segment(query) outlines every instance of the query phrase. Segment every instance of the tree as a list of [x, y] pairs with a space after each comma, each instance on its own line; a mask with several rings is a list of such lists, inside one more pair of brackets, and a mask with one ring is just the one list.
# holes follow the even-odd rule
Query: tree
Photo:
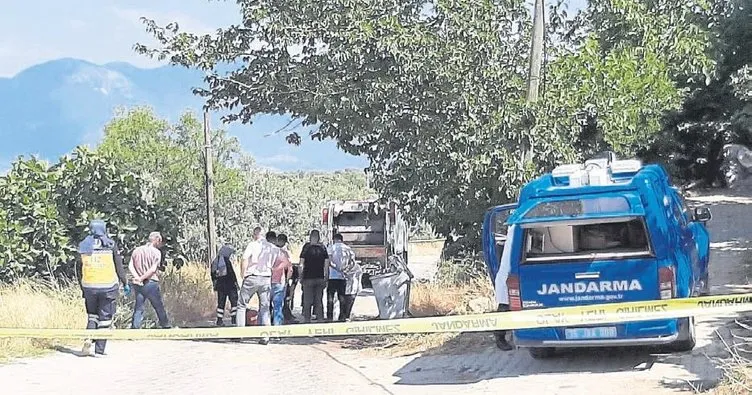
[[[671, 77], [684, 70], [682, 62], [695, 68], [703, 68], [704, 30], [695, 28], [697, 17], [689, 11], [700, 2], [625, 0], [617, 2], [596, 1], [577, 21], [559, 19], [553, 33], [572, 39], [551, 44], [548, 53], [553, 56], [542, 99], [531, 106], [523, 102], [530, 27], [528, 11], [521, 0], [354, 1], [350, 0], [301, 1], [240, 0], [241, 22], [208, 36], [181, 32], [176, 23], [162, 27], [146, 19], [147, 28], [160, 42], [156, 50], [137, 44], [138, 51], [176, 64], [208, 70], [207, 89], [197, 89], [211, 107], [233, 110], [225, 120], [247, 122], [257, 113], [288, 114], [306, 126], [317, 125], [311, 139], [335, 139], [344, 151], [369, 157], [373, 182], [384, 196], [398, 198], [407, 206], [410, 219], [424, 218], [443, 235], [453, 232], [473, 237], [479, 232], [482, 214], [488, 206], [513, 200], [518, 187], [531, 177], [559, 163], [577, 160], [592, 147], [612, 148], [624, 155], [632, 155], [651, 142], [664, 112], [680, 104], [681, 94]], [[532, 147], [535, 161], [519, 160], [522, 147]], [[287, 141], [300, 144], [301, 136], [290, 134]], [[228, 74], [219, 71], [228, 63], [235, 66]]]
[[752, 65], [752, 0], [719, 1], [715, 2], [708, 23], [712, 37], [712, 56], [716, 67], [709, 81], [691, 81], [687, 85], [690, 93], [680, 109], [671, 112], [665, 117], [659, 140], [645, 151], [644, 156], [665, 163], [680, 180], [708, 186], [724, 182], [722, 175], [722, 148], [726, 143], [752, 144], [752, 96], [750, 96], [749, 69]]
[[99, 218], [106, 221], [110, 232], [119, 243], [120, 251], [127, 255], [138, 245], [144, 242], [150, 231], [157, 230], [165, 234], [173, 258], [181, 258], [180, 249], [173, 243], [179, 231], [177, 215], [168, 208], [144, 200], [143, 181], [138, 176], [124, 171], [112, 162], [85, 149], [79, 148], [56, 164], [51, 166], [34, 158], [17, 160], [8, 174], [0, 178], [0, 235], [0, 281], [5, 282], [21, 277], [40, 276], [50, 280], [73, 276], [76, 246], [84, 237], [90, 219]]
[[[346, 0], [333, 0], [315, 3], [300, 1], [241, 1], [243, 23], [220, 31], [216, 36], [201, 36], [178, 32], [176, 24], [163, 29], [148, 20], [148, 29], [161, 40], [162, 48], [155, 51], [141, 50], [183, 65], [213, 70], [219, 62], [243, 62], [243, 66], [225, 76], [217, 72], [208, 78], [209, 90], [199, 92], [207, 97], [210, 106], [237, 109], [228, 119], [247, 122], [257, 113], [291, 114], [305, 125], [318, 125], [311, 137], [315, 139], [335, 138], [342, 150], [369, 157], [374, 182], [386, 196], [401, 199], [413, 219], [423, 217], [443, 230], [476, 227], [487, 202], [512, 199], [511, 186], [525, 178], [526, 171], [515, 160], [520, 137], [517, 126], [523, 113], [528, 19], [523, 2], [514, 0], [497, 3], [483, 1], [439, 2], [428, 8], [425, 1], [378, 1], [366, 3]], [[292, 133], [287, 140], [299, 143], [300, 137]], [[289, 49], [295, 46], [300, 50], [293, 55]], [[547, 155], [559, 156], [554, 148]]]
[[[121, 111], [105, 128], [105, 137], [96, 150], [129, 171], [133, 172], [149, 182], [146, 190], [155, 204], [169, 208], [180, 217], [182, 233], [177, 241], [190, 260], [202, 260], [205, 255], [205, 230], [196, 225], [204, 223], [206, 216], [203, 167], [204, 159], [203, 124], [190, 112], [183, 113], [178, 123], [171, 125], [166, 121], [159, 118], [149, 108], [135, 108]], [[213, 147], [215, 189], [220, 217], [224, 201], [240, 194], [244, 186], [240, 169], [237, 164], [243, 154], [239, 142], [222, 130], [212, 130], [211, 134]], [[253, 164], [252, 158], [244, 158], [247, 164]]]

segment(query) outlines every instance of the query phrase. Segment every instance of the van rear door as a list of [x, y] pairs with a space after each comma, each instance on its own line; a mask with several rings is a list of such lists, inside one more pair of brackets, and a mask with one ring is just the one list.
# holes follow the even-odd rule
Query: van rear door
[[506, 243], [508, 227], [507, 220], [518, 206], [515, 202], [514, 204], [501, 205], [488, 210], [484, 218], [482, 234], [482, 243], [484, 258], [492, 284], [495, 283], [495, 279], [500, 265], [501, 256]]
[[655, 256], [641, 203], [637, 196], [622, 196], [580, 198], [556, 201], [545, 201], [524, 212], [520, 209], [510, 221], [520, 225], [522, 234], [517, 268], [522, 308], [542, 308], [659, 299], [658, 261]]
[[519, 270], [522, 307], [551, 307], [658, 299], [658, 265], [650, 247], [643, 219], [639, 216], [604, 220], [566, 221], [533, 225], [523, 228], [524, 248]]

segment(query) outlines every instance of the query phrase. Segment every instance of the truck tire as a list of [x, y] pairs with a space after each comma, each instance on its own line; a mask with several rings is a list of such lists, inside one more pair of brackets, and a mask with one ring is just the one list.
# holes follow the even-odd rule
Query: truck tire
[[529, 348], [528, 351], [532, 358], [537, 359], [547, 359], [553, 357], [555, 353], [555, 349], [548, 347], [539, 347], [541, 348], [535, 347], [537, 348]]
[[693, 350], [696, 345], [696, 340], [695, 321], [694, 317], [689, 317], [680, 319], [679, 324], [679, 338], [668, 347], [674, 352], [687, 352]]

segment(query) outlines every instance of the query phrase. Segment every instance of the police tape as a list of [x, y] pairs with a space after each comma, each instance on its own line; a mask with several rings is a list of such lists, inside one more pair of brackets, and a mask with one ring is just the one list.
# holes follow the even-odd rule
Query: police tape
[[691, 298], [604, 304], [516, 311], [512, 312], [386, 320], [268, 326], [162, 329], [145, 330], [125, 329], [97, 330], [14, 328], [0, 328], [0, 338], [84, 339], [89, 338], [120, 340], [173, 340], [281, 337], [312, 337], [456, 332], [475, 332], [567, 326], [582, 326], [677, 318], [742, 312], [752, 310], [752, 293], [745, 293]]

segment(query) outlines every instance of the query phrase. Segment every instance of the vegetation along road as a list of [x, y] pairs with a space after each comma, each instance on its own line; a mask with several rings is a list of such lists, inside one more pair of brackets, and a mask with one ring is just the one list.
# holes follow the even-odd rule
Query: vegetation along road
[[[12, 384], [24, 393], [74, 394], [115, 387], [123, 394], [163, 391], [167, 393], [205, 393], [249, 387], [263, 394], [281, 394], [303, 391], [318, 394], [356, 392], [365, 394], [480, 393], [494, 393], [511, 388], [522, 393], [579, 394], [591, 391], [613, 394], [653, 393], [660, 394], [714, 386], [721, 377], [718, 359], [728, 355], [718, 337], [729, 317], [714, 317], [700, 321], [698, 328], [698, 344], [694, 352], [668, 355], [649, 349], [606, 349], [565, 352], [550, 360], [534, 360], [523, 350], [504, 353], [494, 348], [488, 335], [462, 335], [416, 355], [394, 357], [385, 350], [375, 351], [354, 347], [352, 342], [321, 339], [292, 339], [266, 346], [256, 344], [215, 341], [127, 341], [111, 343], [108, 356], [103, 359], [77, 357], [74, 351], [62, 347], [57, 354], [45, 358], [22, 360], [0, 367], [0, 381]], [[752, 236], [747, 226], [752, 220], [752, 199], [714, 196], [695, 198], [712, 204], [714, 218], [709, 225], [712, 237], [711, 280], [713, 293], [741, 292], [745, 288], [749, 263], [746, 259]], [[373, 304], [364, 297], [357, 306], [360, 315], [373, 313]], [[133, 378], [134, 371], [139, 371], [140, 379]]]

